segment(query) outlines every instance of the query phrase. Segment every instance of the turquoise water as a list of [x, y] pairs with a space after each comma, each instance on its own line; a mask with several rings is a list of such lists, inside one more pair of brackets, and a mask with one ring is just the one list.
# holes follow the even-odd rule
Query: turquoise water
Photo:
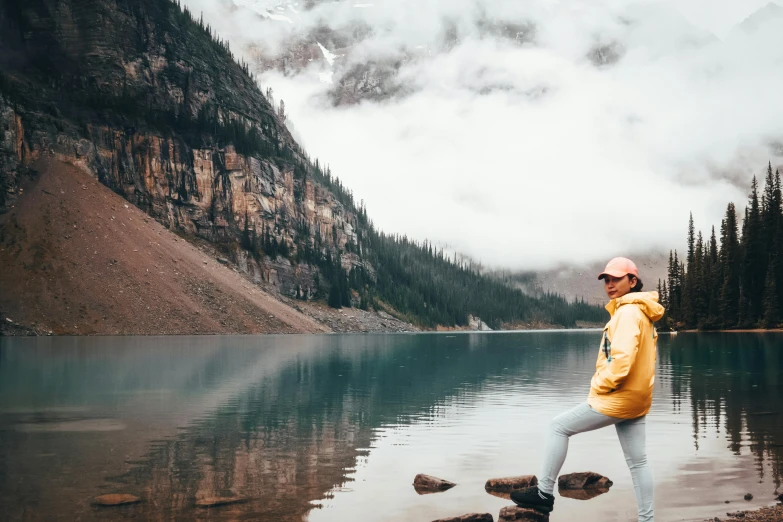
[[[483, 492], [487, 478], [538, 472], [546, 427], [551, 417], [585, 399], [593, 371], [599, 332], [556, 332], [226, 337], [0, 338], [0, 520], [144, 519], [279, 520], [323, 522], [363, 520], [424, 521], [471, 512], [497, 512], [510, 502]], [[657, 520], [694, 520], [770, 504], [783, 474], [783, 334], [716, 334], [661, 335], [655, 398], [648, 425], [648, 450], [656, 481]], [[596, 470], [616, 483], [609, 492], [589, 501], [559, 497], [551, 521], [609, 522], [635, 520], [635, 502], [629, 473], [613, 428], [574, 437], [563, 472]], [[410, 484], [417, 473], [428, 473], [459, 483], [446, 493], [419, 496]], [[136, 494], [143, 502], [122, 508], [95, 508], [89, 503], [94, 496], [115, 492]], [[196, 500], [215, 496], [244, 498], [245, 503], [208, 509], [195, 507]], [[748, 491], [756, 497], [749, 503], [742, 499]]]

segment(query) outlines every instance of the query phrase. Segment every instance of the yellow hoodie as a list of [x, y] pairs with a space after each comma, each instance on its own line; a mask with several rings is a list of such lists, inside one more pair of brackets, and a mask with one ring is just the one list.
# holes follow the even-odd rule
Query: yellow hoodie
[[664, 309], [658, 302], [658, 292], [635, 292], [613, 300], [606, 305], [611, 317], [604, 329], [596, 366], [596, 372], [591, 381], [591, 389], [588, 399], [589, 405], [595, 410], [605, 415], [618, 418], [631, 419], [646, 415], [650, 409], [655, 377], [655, 367], [657, 356], [657, 334], [652, 323], [663, 317]]

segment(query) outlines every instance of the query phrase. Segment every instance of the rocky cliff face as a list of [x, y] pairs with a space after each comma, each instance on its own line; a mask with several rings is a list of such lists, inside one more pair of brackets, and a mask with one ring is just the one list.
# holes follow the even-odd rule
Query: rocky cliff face
[[[312, 269], [303, 263], [295, 267], [288, 260], [249, 256], [237, 246], [243, 233], [268, 234], [280, 247], [296, 253], [298, 239], [307, 238], [310, 246], [324, 250], [343, 251], [356, 241], [357, 213], [338, 200], [339, 196], [315, 179], [322, 173], [312, 166], [244, 67], [233, 62], [226, 44], [214, 45], [208, 28], [194, 21], [173, 2], [146, 0], [35, 0], [24, 2], [8, 0], [0, 10], [0, 213], [14, 204], [20, 178], [34, 159], [47, 154], [82, 168], [171, 229], [220, 244], [255, 278], [275, 284], [286, 294], [317, 292]], [[343, 255], [344, 267], [359, 263], [357, 255]]]

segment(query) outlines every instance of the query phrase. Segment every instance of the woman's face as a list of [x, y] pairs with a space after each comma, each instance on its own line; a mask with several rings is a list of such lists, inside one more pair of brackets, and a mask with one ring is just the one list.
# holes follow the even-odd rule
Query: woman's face
[[614, 277], [610, 275], [604, 275], [604, 281], [605, 289], [607, 296], [611, 299], [619, 298], [630, 292], [637, 282], [637, 278], [634, 276], [630, 276]]

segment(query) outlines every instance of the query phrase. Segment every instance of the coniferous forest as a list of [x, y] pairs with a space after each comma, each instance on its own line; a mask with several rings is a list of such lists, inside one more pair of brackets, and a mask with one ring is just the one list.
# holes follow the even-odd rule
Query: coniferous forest
[[658, 290], [667, 312], [663, 320], [666, 326], [673, 329], [733, 329], [774, 328], [780, 325], [783, 300], [783, 287], [780, 283], [783, 276], [783, 212], [781, 204], [781, 183], [779, 170], [773, 171], [771, 163], [767, 166], [763, 189], [754, 175], [748, 201], [741, 219], [734, 204], [729, 202], [717, 236], [714, 225], [708, 238], [695, 230], [692, 214], [688, 225], [687, 250], [684, 257], [676, 251], [670, 252], [667, 280], [658, 282]]

